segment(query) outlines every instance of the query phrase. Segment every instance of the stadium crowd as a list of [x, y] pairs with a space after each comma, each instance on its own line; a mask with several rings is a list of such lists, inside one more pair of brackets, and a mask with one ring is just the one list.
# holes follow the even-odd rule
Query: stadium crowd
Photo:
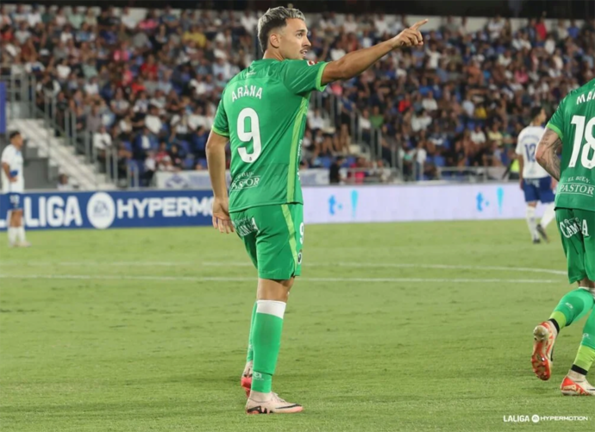
[[[205, 145], [220, 95], [227, 81], [254, 60], [257, 53], [256, 37], [257, 14], [247, 11], [242, 13], [184, 10], [178, 15], [169, 8], [148, 11], [140, 20], [126, 8], [50, 8], [46, 10], [19, 5], [11, 12], [0, 4], [0, 65], [2, 74], [35, 74], [37, 81], [38, 102], [43, 109], [43, 96], [56, 97], [57, 117], [64, 125], [68, 108], [75, 114], [77, 132], [90, 131], [99, 161], [104, 161], [110, 148], [117, 151], [121, 171], [130, 165], [138, 167], [146, 185], [157, 170], [205, 169]], [[302, 147], [302, 167], [330, 166], [338, 155], [349, 155], [356, 136], [369, 145], [376, 129], [381, 130], [382, 160], [375, 165], [394, 164], [400, 160], [406, 177], [417, 171], [425, 178], [437, 178], [437, 167], [479, 167], [508, 165], [514, 156], [515, 136], [528, 123], [530, 106], [542, 105], [550, 115], [563, 95], [594, 77], [595, 20], [586, 21], [581, 27], [561, 19], [549, 32], [543, 19], [530, 19], [524, 27], [513, 32], [509, 20], [494, 16], [477, 32], [467, 31], [466, 19], [446, 18], [439, 30], [426, 33], [424, 47], [393, 52], [357, 79], [328, 85], [322, 110], [311, 110]], [[395, 35], [409, 25], [405, 16], [387, 17], [383, 15], [343, 16], [328, 12], [309, 22], [311, 47], [308, 58], [320, 61], [336, 60], [347, 53]], [[367, 169], [373, 162], [359, 156], [341, 159], [342, 165]], [[340, 110], [332, 120], [327, 109], [331, 93], [340, 101]], [[359, 133], [353, 130], [353, 116]]]

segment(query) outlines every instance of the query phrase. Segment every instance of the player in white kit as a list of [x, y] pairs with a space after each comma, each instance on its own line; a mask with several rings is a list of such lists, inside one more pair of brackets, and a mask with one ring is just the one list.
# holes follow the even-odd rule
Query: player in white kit
[[[555, 197], [554, 190], [558, 183], [537, 163], [535, 156], [537, 146], [546, 129], [542, 126], [546, 119], [545, 111], [539, 107], [534, 107], [531, 111], [532, 123], [522, 130], [518, 137], [516, 151], [520, 166], [520, 182], [521, 188], [524, 192], [527, 205], [526, 218], [530, 234], [534, 243], [540, 243], [540, 235], [545, 241], [549, 241], [546, 232], [546, 227], [555, 217]], [[536, 208], [538, 201], [547, 206], [540, 223], [537, 223], [535, 216]]]
[[26, 247], [31, 245], [26, 240], [23, 219], [22, 195], [24, 191], [23, 158], [21, 151], [23, 143], [23, 138], [19, 132], [15, 131], [10, 134], [10, 144], [3, 150], [1, 158], [1, 165], [2, 193], [8, 195], [9, 208], [7, 215], [7, 226], [9, 246], [14, 247]]

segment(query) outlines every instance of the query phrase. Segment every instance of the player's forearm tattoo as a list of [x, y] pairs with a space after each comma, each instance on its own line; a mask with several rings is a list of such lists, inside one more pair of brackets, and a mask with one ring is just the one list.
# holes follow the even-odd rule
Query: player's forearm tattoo
[[560, 160], [558, 156], [558, 153], [562, 147], [562, 142], [557, 133], [550, 129], [546, 129], [546, 131], [541, 139], [537, 156], [537, 161], [551, 176], [557, 180], [559, 180], [561, 175]]

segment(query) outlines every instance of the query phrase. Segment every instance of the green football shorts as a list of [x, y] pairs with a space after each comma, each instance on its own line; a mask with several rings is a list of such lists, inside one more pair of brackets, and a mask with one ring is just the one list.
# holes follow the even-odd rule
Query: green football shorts
[[303, 209], [303, 204], [284, 204], [253, 207], [245, 210], [230, 213], [231, 219], [236, 232], [244, 242], [246, 249], [254, 265], [257, 269], [259, 278], [277, 280], [287, 280], [294, 276], [301, 276], [302, 248], [304, 236]]
[[556, 210], [556, 217], [561, 236], [564, 251], [567, 258], [568, 276], [570, 283], [577, 282], [585, 278], [595, 282], [595, 212], [576, 209], [568, 209], [560, 208]]

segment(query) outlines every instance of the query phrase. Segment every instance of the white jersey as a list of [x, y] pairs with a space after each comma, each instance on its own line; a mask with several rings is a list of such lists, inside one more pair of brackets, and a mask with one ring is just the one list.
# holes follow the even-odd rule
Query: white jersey
[[541, 126], [528, 126], [521, 131], [518, 137], [517, 142], [516, 153], [522, 156], [524, 164], [522, 176], [526, 179], [535, 179], [549, 177], [549, 173], [537, 163], [535, 156], [537, 147], [540, 140], [545, 131], [545, 128]]
[[17, 192], [24, 193], [23, 157], [21, 151], [17, 149], [14, 145], [11, 144], [6, 147], [2, 153], [1, 160], [2, 166], [4, 163], [8, 164], [10, 173], [12, 177], [16, 177], [16, 182], [10, 182], [3, 168], [1, 169], [2, 191], [4, 193]]

